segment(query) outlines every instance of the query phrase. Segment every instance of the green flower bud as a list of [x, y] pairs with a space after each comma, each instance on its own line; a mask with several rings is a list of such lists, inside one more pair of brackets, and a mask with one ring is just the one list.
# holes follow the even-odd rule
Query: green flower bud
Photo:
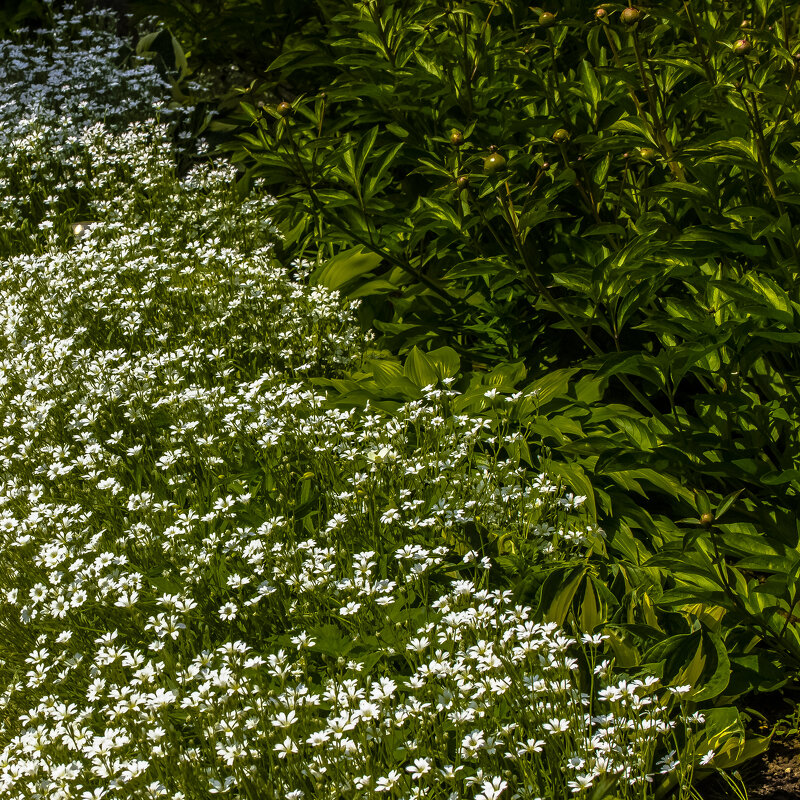
[[553, 142], [560, 144], [566, 143], [569, 139], [570, 135], [568, 131], [564, 129], [557, 129], [552, 136]]
[[491, 175], [504, 170], [506, 166], [506, 159], [498, 153], [493, 153], [484, 160], [483, 169], [485, 173]]

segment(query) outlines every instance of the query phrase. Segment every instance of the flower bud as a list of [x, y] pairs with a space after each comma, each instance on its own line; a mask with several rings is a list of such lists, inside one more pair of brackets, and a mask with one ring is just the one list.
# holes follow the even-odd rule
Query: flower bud
[[700, 520], [705, 527], [709, 527], [713, 523], [714, 519], [714, 514], [707, 512], [701, 515]]
[[555, 24], [556, 20], [555, 15], [550, 12], [543, 12], [539, 17], [538, 21], [540, 26], [547, 28], [551, 27]]
[[281, 102], [276, 109], [277, 114], [282, 117], [285, 117], [292, 112], [292, 107], [289, 103]]
[[570, 135], [568, 131], [562, 128], [563, 129], [557, 129], [552, 136], [553, 142], [560, 144], [566, 143], [569, 139]]
[[733, 51], [736, 56], [743, 57], [747, 56], [751, 52], [752, 46], [749, 40], [745, 39], [740, 39], [735, 42], [733, 46]]
[[634, 7], [628, 7], [623, 10], [620, 17], [621, 21], [627, 26], [631, 26], [637, 23], [640, 18], [640, 11]]
[[506, 166], [506, 160], [500, 153], [494, 152], [484, 160], [483, 169], [486, 174], [491, 175], [504, 170]]
[[450, 137], [450, 141], [453, 145], [457, 146], [463, 143], [463, 134], [457, 130], [453, 130]]

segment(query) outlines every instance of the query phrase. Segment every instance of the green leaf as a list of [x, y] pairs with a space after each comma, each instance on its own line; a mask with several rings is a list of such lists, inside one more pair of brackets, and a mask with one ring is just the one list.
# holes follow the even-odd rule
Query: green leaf
[[352, 280], [375, 269], [382, 260], [380, 255], [366, 250], [361, 244], [350, 249], [337, 254], [312, 272], [309, 281], [312, 286], [323, 286], [336, 291]]
[[386, 130], [401, 138], [405, 139], [410, 135], [408, 131], [401, 126], [393, 122], [386, 125]]
[[376, 170], [369, 173], [365, 182], [363, 192], [364, 203], [368, 204], [373, 197], [381, 186], [381, 181], [384, 176], [400, 151], [404, 147], [404, 143], [398, 143], [386, 154]]
[[723, 514], [729, 509], [738, 497], [745, 489], [738, 489], [727, 496], [718, 504], [714, 512], [715, 521], [718, 521]]
[[429, 357], [415, 346], [414, 346], [407, 356], [404, 368], [404, 375], [407, 378], [420, 389], [430, 385], [436, 385], [438, 381], [439, 377], [435, 364]]
[[735, 566], [739, 570], [750, 570], [769, 573], [770, 572], [785, 575], [792, 573], [796, 570], [800, 556], [796, 554], [784, 556], [764, 555], [749, 556], [744, 558], [737, 562]]
[[640, 449], [644, 451], [652, 450], [659, 446], [659, 441], [656, 437], [643, 422], [638, 419], [631, 417], [620, 416], [612, 420], [612, 423], [621, 431]]
[[[719, 537], [720, 545], [727, 551], [732, 551], [735, 555], [754, 556], [762, 556], [779, 557], [785, 554], [778, 550], [762, 535], [748, 535], [739, 533], [735, 533], [728, 530], [724, 532], [723, 536]], [[724, 525], [719, 527], [724, 530]]]
[[583, 568], [567, 583], [559, 589], [549, 606], [545, 615], [545, 620], [563, 625], [579, 587], [585, 575], [586, 568]]
[[363, 137], [360, 144], [355, 173], [353, 177], [359, 182], [364, 170], [368, 158], [373, 148], [379, 132], [379, 126], [375, 125]]
[[340, 629], [334, 625], [330, 624], [314, 627], [308, 631], [310, 635], [315, 641], [315, 645], [309, 649], [334, 658], [345, 656], [352, 650], [356, 643], [351, 637], [344, 635]]
[[628, 470], [626, 474], [630, 477], [640, 480], [646, 480], [672, 497], [679, 499], [691, 504], [693, 498], [691, 492], [681, 484], [679, 480], [668, 472], [647, 468]]
[[583, 495], [587, 498], [584, 505], [589, 514], [589, 521], [595, 525], [597, 521], [597, 515], [595, 495], [593, 487], [583, 468], [579, 464], [563, 462], [551, 462], [547, 470], [554, 475], [563, 478], [570, 486], [575, 494]]
[[642, 655], [642, 662], [649, 663], [664, 662], [664, 680], [669, 682], [694, 684], [702, 672], [705, 661], [702, 651], [702, 635], [700, 630], [688, 633], [671, 636], [664, 639], [653, 646]]
[[714, 756], [714, 765], [721, 769], [727, 770], [751, 760], [767, 750], [771, 742], [771, 735], [760, 737], [753, 737], [736, 747], [732, 747], [728, 751]]
[[606, 626], [604, 633], [608, 636], [607, 645], [614, 655], [616, 665], [623, 668], [628, 668], [636, 666], [640, 663], [641, 659], [638, 651], [635, 646], [631, 644], [629, 638], [625, 633], [610, 626]]
[[579, 622], [581, 630], [587, 633], [592, 633], [600, 625], [605, 621], [600, 604], [593, 586], [593, 580], [587, 580], [583, 600], [580, 607]]
[[768, 485], [780, 485], [797, 481], [800, 481], [800, 470], [794, 469], [771, 472], [764, 475], [760, 478], [761, 483]]
[[642, 120], [632, 117], [628, 117], [615, 122], [609, 126], [610, 131], [634, 134], [643, 138], [652, 146], [657, 148], [658, 146], [652, 137], [652, 134], [649, 128]]
[[711, 631], [705, 630], [703, 634], [703, 640], [706, 644], [710, 643], [714, 649], [710, 659], [713, 665], [713, 672], [708, 678], [703, 680], [701, 688], [692, 693], [691, 698], [692, 702], [699, 702], [712, 699], [720, 695], [729, 685], [731, 673], [731, 667], [726, 646], [721, 637]]
[[397, 290], [398, 286], [391, 282], [381, 278], [377, 278], [361, 284], [355, 289], [346, 292], [346, 296], [349, 300], [353, 300], [365, 297], [385, 294]]
[[599, 82], [592, 66], [586, 59], [581, 60], [580, 72], [581, 80], [591, 103], [593, 108], [596, 109], [601, 99], [601, 91]]
[[787, 324], [791, 324], [794, 318], [794, 311], [790, 300], [787, 294], [775, 281], [764, 275], [757, 275], [749, 270], [746, 274], [746, 278], [756, 291], [764, 297], [776, 314], [779, 319]]
[[372, 372], [374, 378], [379, 388], [385, 388], [397, 378], [404, 374], [402, 365], [398, 361], [380, 360], [369, 360], [366, 364]]
[[535, 399], [530, 401], [540, 408], [547, 404], [549, 400], [566, 394], [570, 378], [581, 370], [577, 368], [564, 368], [549, 371], [525, 387], [526, 394], [535, 393]]
[[434, 367], [438, 375], [439, 379], [454, 377], [458, 375], [460, 367], [460, 358], [457, 352], [450, 347], [446, 346], [428, 352], [427, 357]]

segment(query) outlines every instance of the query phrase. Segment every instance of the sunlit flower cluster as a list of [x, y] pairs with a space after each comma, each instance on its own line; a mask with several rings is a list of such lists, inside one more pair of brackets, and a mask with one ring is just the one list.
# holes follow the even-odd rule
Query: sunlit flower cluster
[[52, 21], [51, 27], [19, 36], [19, 41], [0, 41], [0, 245], [6, 252], [35, 251], [41, 232], [49, 232], [65, 214], [79, 220], [87, 214], [86, 204], [94, 188], [94, 176], [85, 161], [80, 138], [85, 128], [102, 120], [109, 129], [122, 132], [131, 120], [150, 118], [157, 108], [164, 122], [175, 115], [165, 104], [167, 86], [152, 64], [130, 53], [130, 45], [112, 33], [113, 20], [101, 9], [78, 13], [70, 3], [57, 11], [48, 6]]
[[[158, 81], [143, 65], [127, 73], [118, 61], [123, 45], [109, 33], [93, 39], [95, 18], [57, 19], [47, 52], [6, 46], [8, 71], [52, 60], [62, 77], [43, 77], [45, 89], [29, 97], [27, 83], [7, 77], [5, 108], [30, 103], [31, 129], [57, 132], [30, 139], [24, 155], [45, 198], [80, 183], [83, 223], [56, 201], [42, 216], [29, 247], [7, 248], [0, 263], [0, 668], [0, 797], [62, 800], [240, 798], [546, 798], [579, 795], [607, 781], [639, 797], [650, 776], [676, 769], [681, 758], [667, 746], [676, 723], [675, 696], [651, 677], [621, 678], [599, 654], [602, 636], [571, 637], [554, 623], [539, 623], [498, 584], [495, 562], [504, 535], [545, 564], [582, 555], [604, 535], [580, 515], [581, 502], [513, 455], [521, 434], [511, 423], [521, 392], [473, 414], [455, 411], [462, 393], [450, 378], [420, 390], [418, 399], [394, 406], [342, 407], [318, 379], [336, 380], [361, 366], [371, 338], [357, 323], [354, 304], [305, 280], [310, 264], [281, 265], [272, 253], [271, 198], [258, 193], [242, 202], [230, 165], [208, 162], [178, 178], [166, 123], [136, 114], [151, 108]], [[127, 122], [113, 125], [90, 86], [106, 74], [129, 100], [118, 109]], [[80, 70], [67, 116], [53, 116], [54, 89]], [[6, 225], [25, 199], [5, 183]], [[0, 145], [14, 165], [19, 130]], [[61, 141], [70, 151], [48, 172]]]

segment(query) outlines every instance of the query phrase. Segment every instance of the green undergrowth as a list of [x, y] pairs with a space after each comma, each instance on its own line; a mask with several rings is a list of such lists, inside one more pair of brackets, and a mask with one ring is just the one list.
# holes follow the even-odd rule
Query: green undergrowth
[[501, 2], [311, 2], [274, 8], [236, 3], [132, 4], [140, 22], [137, 42], [120, 40], [105, 13], [42, 6], [48, 27], [3, 42], [0, 144], [0, 599], [0, 795], [15, 798], [416, 798], [649, 800], [696, 797], [712, 772], [741, 793], [734, 769], [768, 748], [773, 729], [754, 732], [747, 706], [759, 695], [796, 686], [800, 662], [797, 496], [797, 265], [794, 195], [795, 6], [666, 3], [641, 9], [566, 3], [556, 12]]

